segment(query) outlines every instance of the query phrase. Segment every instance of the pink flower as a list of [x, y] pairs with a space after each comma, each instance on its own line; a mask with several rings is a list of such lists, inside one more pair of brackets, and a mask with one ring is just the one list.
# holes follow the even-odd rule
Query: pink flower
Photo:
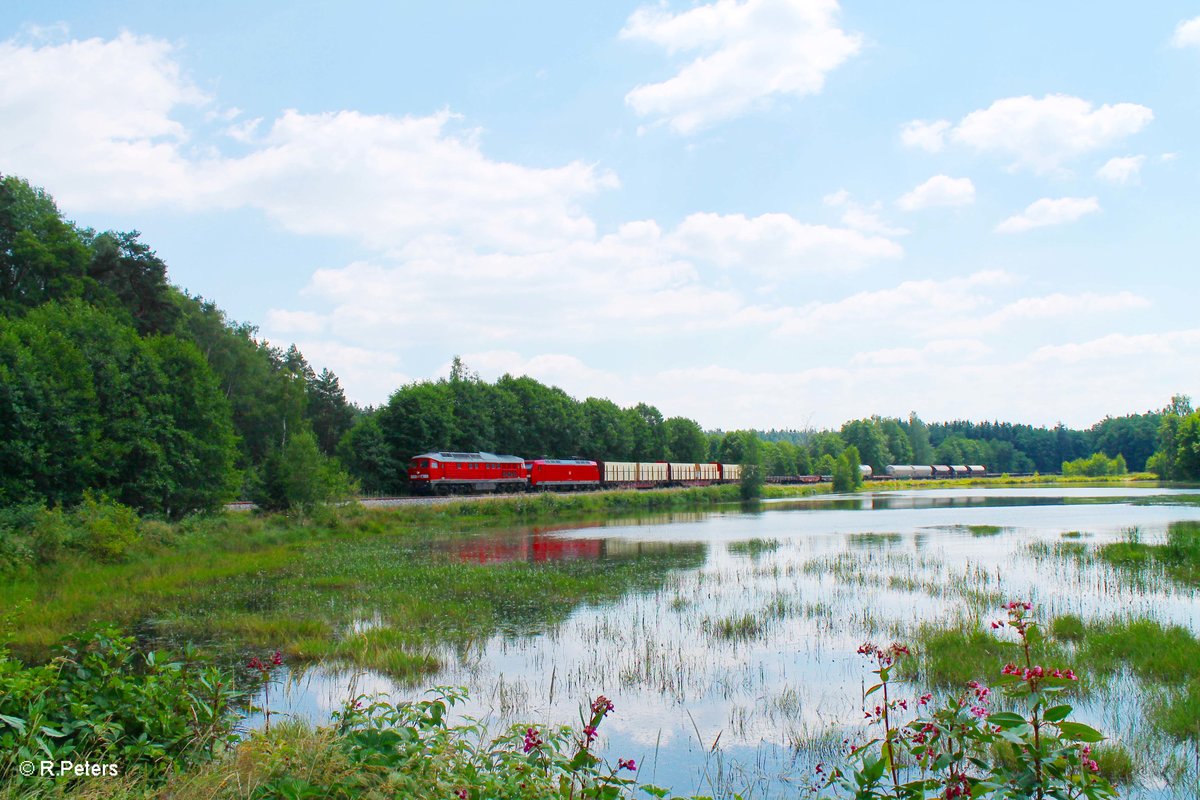
[[281, 653], [278, 649], [274, 654], [271, 661], [272, 665], [277, 666], [282, 665], [283, 661]]
[[543, 743], [536, 728], [531, 727], [526, 730], [523, 742], [524, 752], [528, 753], [542, 745]]
[[595, 699], [591, 705], [591, 709], [594, 715], [595, 714], [601, 713], [605, 715], [614, 710], [614, 706], [612, 702], [602, 694]]
[[618, 769], [626, 769], [630, 771], [636, 771], [636, 764], [634, 759], [618, 759]]

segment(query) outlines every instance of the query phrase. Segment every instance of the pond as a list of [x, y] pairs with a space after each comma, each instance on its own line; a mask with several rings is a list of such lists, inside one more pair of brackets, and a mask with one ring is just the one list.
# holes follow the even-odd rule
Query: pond
[[[1041, 621], [1072, 614], [1086, 621], [1145, 617], [1200, 633], [1200, 603], [1194, 586], [1177, 583], [1162, 569], [1125, 570], [1094, 557], [1096, 547], [1133, 538], [1148, 544], [1164, 541], [1172, 524], [1200, 522], [1200, 493], [1190, 490], [1070, 487], [900, 491], [765, 502], [754, 513], [737, 510], [498, 532], [433, 541], [424, 552], [394, 556], [473, 565], [535, 564], [546, 570], [572, 570], [589, 561], [614, 575], [614, 592], [546, 610], [517, 587], [498, 607], [508, 612], [487, 635], [429, 644], [443, 668], [415, 684], [465, 686], [472, 697], [461, 712], [487, 721], [497, 734], [511, 722], [578, 723], [580, 705], [600, 693], [612, 698], [616, 709], [601, 731], [603, 752], [612, 758], [637, 758], [640, 781], [672, 786], [677, 791], [788, 797], [811, 780], [817, 763], [839, 763], [847, 741], [861, 737], [868, 664], [855, 651], [862, 642], [915, 642], [925, 630], [989, 625], [1009, 598], [1030, 600]], [[1137, 797], [1195, 797], [1197, 774], [1195, 743], [1179, 743], [1154, 729], [1143, 713], [1156, 689], [1127, 672], [1089, 682], [1088, 699], [1077, 705], [1078, 719], [1097, 726], [1132, 754], [1139, 782], [1124, 793]], [[384, 691], [397, 700], [416, 696], [414, 683], [375, 672], [319, 666], [292, 673], [272, 694], [272, 710], [323, 722], [350, 697]], [[380, 623], [368, 607], [354, 623], [360, 631]], [[927, 688], [918, 681], [902, 688], [915, 697]], [[638, 579], [624, 578], [633, 564]]]

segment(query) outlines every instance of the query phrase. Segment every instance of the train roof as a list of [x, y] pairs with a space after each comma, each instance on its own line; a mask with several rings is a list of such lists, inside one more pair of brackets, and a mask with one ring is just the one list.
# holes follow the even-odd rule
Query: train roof
[[524, 463], [524, 459], [510, 455], [499, 455], [491, 453], [481, 452], [466, 453], [462, 452], [429, 452], [411, 457], [415, 459], [425, 458], [434, 459], [445, 462], [480, 462], [503, 463]]

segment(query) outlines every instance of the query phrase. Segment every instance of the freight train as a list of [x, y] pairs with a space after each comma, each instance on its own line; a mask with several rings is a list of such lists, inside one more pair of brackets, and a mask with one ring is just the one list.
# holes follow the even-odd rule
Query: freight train
[[[741, 466], [736, 464], [672, 462], [599, 462], [580, 458], [560, 459], [531, 459], [481, 452], [429, 452], [411, 458], [408, 470], [409, 485], [417, 494], [450, 494], [540, 491], [586, 491], [604, 489], [644, 489], [665, 487], [704, 486], [738, 482], [741, 478]], [[888, 465], [884, 475], [874, 475], [871, 466], [859, 465], [865, 480], [944, 479], [962, 477], [981, 477], [988, 474], [985, 467], [978, 465]], [[829, 475], [766, 476], [767, 483], [785, 484], [827, 482], [832, 479]]]
[[600, 462], [578, 458], [564, 459], [523, 459], [515, 456], [476, 452], [430, 452], [413, 457], [408, 467], [408, 478], [413, 491], [422, 494], [454, 494], [488, 492], [557, 491], [581, 491], [621, 488], [643, 489], [672, 486], [703, 486], [741, 481], [741, 466], [734, 464], [667, 462]]

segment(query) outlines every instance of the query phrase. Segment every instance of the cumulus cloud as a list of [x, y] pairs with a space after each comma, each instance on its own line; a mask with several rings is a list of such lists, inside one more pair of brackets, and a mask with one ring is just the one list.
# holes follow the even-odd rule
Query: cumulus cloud
[[1029, 358], [1035, 362], [1054, 362], [1070, 364], [1128, 358], [1164, 357], [1169, 358], [1184, 356], [1193, 363], [1200, 348], [1200, 329], [1186, 329], [1162, 333], [1134, 334], [1115, 333], [1087, 341], [1057, 345], [1047, 345], [1037, 349]]
[[907, 235], [909, 230], [891, 225], [881, 217], [882, 204], [878, 202], [865, 206], [853, 200], [848, 190], [842, 189], [836, 192], [825, 195], [823, 201], [825, 205], [843, 209], [841, 220], [848, 228], [868, 234], [876, 234], [880, 236], [891, 237]]
[[1088, 292], [1077, 294], [1055, 293], [1042, 296], [1021, 298], [981, 318], [980, 325], [986, 329], [994, 329], [1010, 323], [1034, 320], [1058, 320], [1071, 316], [1085, 316], [1142, 310], [1151, 306], [1148, 298], [1126, 291], [1112, 294], [1103, 294]]
[[91, 39], [58, 43], [7, 41], [0, 44], [0, 116], [6, 121], [0, 128], [0, 154], [6, 172], [31, 176], [53, 189], [60, 201], [78, 208], [126, 209], [149, 206], [167, 199], [188, 199], [194, 190], [196, 165], [188, 161], [188, 131], [171, 113], [208, 105], [212, 100], [184, 75], [172, 57], [173, 47], [163, 40], [123, 33], [111, 40]]
[[1048, 198], [1040, 199], [1031, 204], [1021, 213], [1005, 219], [995, 228], [998, 233], [1017, 233], [1040, 227], [1065, 224], [1077, 221], [1084, 216], [1102, 210], [1096, 197], [1081, 198], [1067, 197], [1054, 199]]
[[973, 204], [975, 197], [975, 186], [969, 178], [954, 178], [944, 175], [935, 175], [898, 199], [895, 204], [903, 210], [912, 211], [930, 207], [949, 207]]
[[856, 230], [804, 223], [787, 214], [769, 213], [754, 217], [737, 214], [696, 213], [687, 217], [670, 237], [671, 246], [676, 252], [703, 259], [726, 268], [735, 267], [772, 275], [792, 275], [815, 271], [837, 272], [857, 269], [872, 261], [898, 258], [904, 253], [900, 245], [883, 236], [869, 235]]
[[962, 277], [939, 280], [930, 279], [907, 281], [891, 288], [860, 292], [840, 300], [806, 304], [776, 328], [776, 334], [782, 336], [805, 334], [846, 325], [859, 325], [867, 322], [890, 335], [898, 330], [927, 338], [936, 337], [994, 304], [993, 295], [996, 290], [1014, 283], [1014, 276], [1002, 270], [984, 270]]
[[630, 16], [620, 34], [622, 38], [648, 42], [663, 48], [669, 54], [700, 53], [666, 81], [639, 85], [626, 95], [626, 102], [639, 115], [666, 122], [678, 133], [687, 134], [742, 114], [773, 97], [811, 95], [822, 91], [826, 75], [860, 50], [862, 37], [842, 30], [837, 21], [840, 5], [834, 0], [719, 0], [674, 14], [659, 6], [640, 8]]
[[1181, 47], [1200, 46], [1200, 16], [1180, 22], [1176, 27], [1170, 43], [1175, 47]]
[[946, 135], [952, 126], [949, 121], [943, 120], [928, 122], [921, 120], [915, 120], [904, 124], [901, 129], [901, 140], [907, 146], [926, 150], [928, 152], [935, 153], [940, 151], [944, 148]]
[[1142, 130], [1155, 116], [1149, 107], [1132, 103], [1105, 104], [1098, 107], [1081, 98], [1052, 93], [1041, 98], [1026, 96], [998, 99], [990, 107], [970, 112], [951, 128], [945, 121], [934, 123], [910, 122], [902, 129], [901, 138], [907, 145], [937, 151], [947, 137], [952, 141], [980, 152], [997, 154], [1012, 159], [1009, 169], [1028, 169], [1037, 173], [1061, 171], [1067, 162], [1081, 155], [1108, 147]]
[[1136, 155], [1138, 156], [1116, 157], [1109, 160], [1097, 170], [1096, 175], [1099, 179], [1118, 184], [1126, 184], [1137, 181], [1140, 174], [1140, 170], [1145, 160], [1145, 155]]
[[[228, 124], [232, 112], [221, 110], [183, 75], [169, 42], [124, 33], [111, 41], [94, 39], [53, 44], [0, 43], [0, 156], [7, 170], [52, 187], [59, 200], [77, 210], [131, 210], [172, 205], [185, 209], [252, 208], [262, 211], [290, 231], [351, 237], [376, 248], [431, 234], [468, 237], [482, 246], [533, 250], [594, 233], [593, 223], [577, 206], [583, 197], [616, 185], [615, 176], [580, 161], [543, 169], [490, 159], [482, 151], [480, 131], [462, 128], [461, 119], [446, 111], [423, 117], [360, 114], [352, 111], [308, 114], [287, 110], [259, 133], [260, 120]], [[243, 155], [231, 157], [189, 145], [189, 129], [176, 117], [203, 106], [230, 138], [246, 146]]]

